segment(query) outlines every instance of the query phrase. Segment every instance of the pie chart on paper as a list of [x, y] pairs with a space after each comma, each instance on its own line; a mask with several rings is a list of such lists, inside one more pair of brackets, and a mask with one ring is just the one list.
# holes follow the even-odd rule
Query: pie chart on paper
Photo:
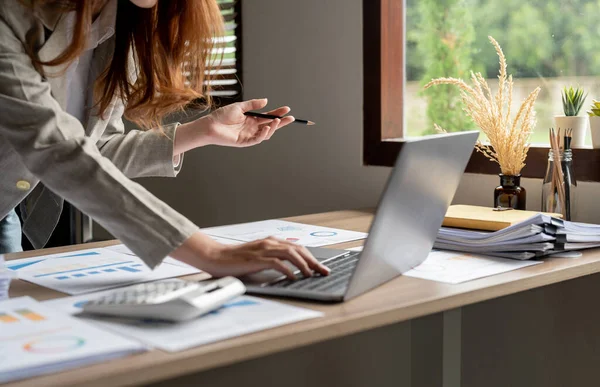
[[82, 338], [74, 336], [60, 336], [56, 337], [40, 338], [27, 343], [23, 347], [24, 350], [31, 353], [47, 354], [67, 352], [79, 348], [85, 344], [85, 340]]
[[318, 237], [333, 237], [337, 235], [337, 232], [331, 231], [318, 231], [310, 233], [311, 236]]

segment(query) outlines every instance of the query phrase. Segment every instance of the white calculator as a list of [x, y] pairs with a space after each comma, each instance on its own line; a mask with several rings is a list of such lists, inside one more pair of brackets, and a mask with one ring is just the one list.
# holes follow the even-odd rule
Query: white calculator
[[83, 313], [97, 314], [144, 319], [151, 319], [171, 321], [182, 321], [189, 320], [217, 309], [234, 298], [245, 293], [245, 287], [241, 281], [233, 277], [225, 277], [220, 279], [201, 282], [184, 281], [176, 279], [145, 283], [122, 288], [98, 299], [87, 302], [83, 306]]

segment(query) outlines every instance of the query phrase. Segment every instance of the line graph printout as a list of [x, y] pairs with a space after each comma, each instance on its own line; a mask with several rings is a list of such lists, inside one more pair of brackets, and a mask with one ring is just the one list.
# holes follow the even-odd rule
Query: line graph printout
[[12, 261], [7, 264], [7, 268], [17, 272], [19, 278], [30, 282], [68, 294], [81, 294], [133, 284], [199, 273], [197, 269], [174, 260], [170, 261], [166, 260], [153, 271], [138, 257], [113, 251], [105, 248], [98, 248], [78, 251], [73, 253], [54, 254], [19, 260]]
[[[241, 296], [225, 304], [222, 308], [190, 321], [177, 323], [148, 320], [136, 320], [107, 317], [84, 318], [86, 322], [90, 322], [104, 329], [111, 330], [135, 339], [152, 346], [170, 352], [175, 352], [210, 343], [308, 319], [321, 317], [323, 313], [277, 302], [248, 296]], [[97, 298], [110, 292], [109, 291], [81, 296], [69, 297], [46, 301], [45, 305], [65, 313], [72, 314], [80, 313], [85, 302]]]
[[305, 246], [316, 247], [363, 239], [367, 237], [366, 233], [303, 224], [279, 220], [268, 220], [262, 221], [209, 228], [201, 230], [208, 235], [247, 242], [266, 238], [271, 236]]
[[20, 297], [0, 302], [0, 321], [0, 384], [20, 379], [82, 366], [142, 351], [146, 348], [137, 342], [103, 330], [43, 305], [28, 297]]

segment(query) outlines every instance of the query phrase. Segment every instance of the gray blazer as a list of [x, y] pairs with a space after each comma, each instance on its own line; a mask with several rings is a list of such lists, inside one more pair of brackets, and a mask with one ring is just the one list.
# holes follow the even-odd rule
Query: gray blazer
[[[42, 76], [34, 67], [26, 50], [26, 44], [31, 44], [38, 49], [38, 56], [43, 62], [54, 58], [68, 45], [67, 18], [73, 15], [61, 15], [48, 7], [41, 6], [33, 10], [18, 0], [1, 0], [0, 8], [0, 220], [23, 200], [24, 232], [36, 248], [41, 248], [47, 241], [58, 220], [64, 198], [90, 216], [123, 242], [149, 265], [153, 267], [198, 229], [193, 223], [158, 199], [129, 178], [152, 176], [174, 177], [178, 171], [173, 166], [173, 140], [178, 123], [163, 127], [164, 134], [157, 131], [131, 131], [125, 135], [122, 118], [124, 107], [120, 100], [115, 100], [103, 117], [98, 117], [92, 109], [85, 127], [74, 117], [65, 112], [66, 98], [65, 77]], [[114, 36], [94, 49], [90, 78], [92, 83], [109, 62], [114, 46]], [[61, 69], [45, 68], [45, 74], [56, 74]], [[52, 32], [46, 41], [44, 28]]]

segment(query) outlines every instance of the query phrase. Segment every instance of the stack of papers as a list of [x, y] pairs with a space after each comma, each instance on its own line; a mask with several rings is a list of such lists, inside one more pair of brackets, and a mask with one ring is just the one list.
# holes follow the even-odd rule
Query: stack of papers
[[139, 258], [135, 256], [106, 248], [97, 248], [77, 251], [72, 253], [53, 254], [11, 261], [7, 264], [7, 268], [17, 273], [20, 279], [65, 293], [74, 295], [92, 292], [145, 282], [200, 273], [198, 269], [171, 258], [166, 258], [161, 265], [152, 270]]
[[526, 220], [495, 232], [482, 232], [442, 227], [439, 232], [434, 247], [440, 249], [476, 253], [523, 260], [538, 257], [542, 257], [567, 251], [580, 250], [589, 248], [600, 247], [600, 225], [588, 224], [565, 221], [542, 214], [538, 214]]
[[0, 302], [0, 384], [12, 381], [80, 367], [144, 351], [146, 347], [137, 342], [103, 330], [67, 315], [60, 314], [28, 297], [21, 297]]
[[[173, 323], [161, 321], [123, 319], [108, 317], [86, 316], [82, 319], [104, 329], [128, 336], [153, 347], [170, 352], [175, 352], [206, 344], [308, 319], [321, 317], [323, 313], [303, 308], [296, 307], [273, 301], [247, 296], [241, 296], [226, 304], [220, 309], [196, 319], [181, 323]], [[43, 302], [50, 308], [69, 314], [75, 314], [82, 311], [82, 306], [88, 301], [99, 297], [110, 292], [101, 292], [84, 296], [69, 297]]]

